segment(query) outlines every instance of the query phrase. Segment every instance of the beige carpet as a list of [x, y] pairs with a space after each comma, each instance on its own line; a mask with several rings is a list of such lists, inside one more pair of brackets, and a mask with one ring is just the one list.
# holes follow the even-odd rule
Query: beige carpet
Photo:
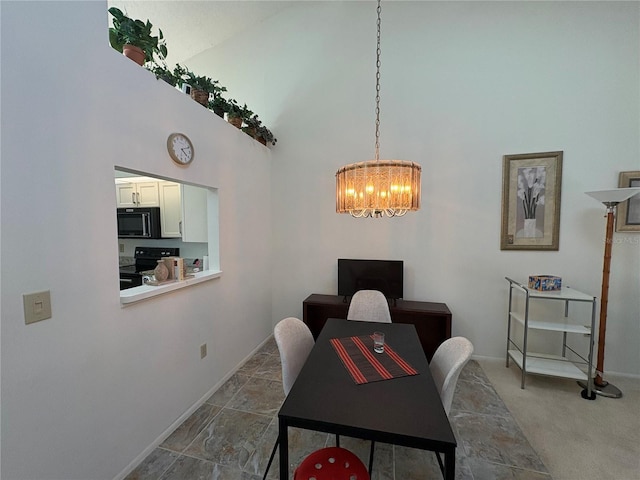
[[478, 362], [547, 468], [554, 480], [612, 479], [621, 480], [640, 480], [640, 379], [608, 375], [606, 379], [624, 392], [621, 399], [612, 399], [599, 396], [594, 401], [582, 400], [580, 387], [572, 380], [531, 375], [527, 376], [525, 390], [520, 388], [520, 369], [512, 363], [507, 369], [503, 360], [477, 358]]

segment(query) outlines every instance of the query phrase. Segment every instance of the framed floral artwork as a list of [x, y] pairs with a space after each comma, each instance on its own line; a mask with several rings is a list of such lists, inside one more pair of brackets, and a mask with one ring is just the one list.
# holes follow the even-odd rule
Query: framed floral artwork
[[550, 152], [507, 155], [503, 156], [502, 226], [501, 231], [501, 250], [559, 250], [559, 235], [562, 165], [563, 151]]
[[[617, 219], [616, 224], [616, 231], [621, 232], [640, 232], [640, 194], [638, 194], [619, 204], [618, 203], [616, 214]], [[619, 173], [619, 188], [640, 187], [640, 171], [625, 171]]]

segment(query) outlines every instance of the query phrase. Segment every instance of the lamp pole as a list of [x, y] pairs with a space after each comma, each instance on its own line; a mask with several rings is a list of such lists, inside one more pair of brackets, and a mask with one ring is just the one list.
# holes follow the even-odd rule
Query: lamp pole
[[[588, 395], [587, 382], [577, 381], [583, 389], [581, 394], [583, 398], [593, 400], [597, 394], [608, 398], [619, 398], [623, 395], [619, 389], [604, 380], [604, 359], [607, 313], [608, 307], [609, 281], [613, 239], [613, 231], [616, 208], [619, 203], [632, 197], [640, 192], [640, 188], [632, 187], [590, 192], [585, 193], [604, 204], [607, 208], [607, 219], [603, 265], [598, 342], [596, 372], [593, 389], [590, 396]], [[593, 373], [588, 371], [589, 376]]]
[[604, 367], [604, 358], [607, 314], [608, 306], [609, 283], [614, 221], [615, 211], [617, 203], [610, 202], [607, 206], [607, 219], [605, 243], [603, 266], [601, 296], [597, 358], [596, 375], [594, 381], [594, 385], [596, 393], [613, 398], [619, 398], [623, 395], [620, 390], [603, 379]]

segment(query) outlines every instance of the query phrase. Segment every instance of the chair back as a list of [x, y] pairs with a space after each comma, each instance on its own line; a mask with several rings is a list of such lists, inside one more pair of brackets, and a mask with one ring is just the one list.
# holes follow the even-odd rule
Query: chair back
[[369, 480], [370, 478], [365, 465], [362, 462], [354, 453], [346, 449], [338, 447], [328, 447], [316, 451], [307, 456], [298, 467], [294, 474], [294, 480]]
[[274, 329], [274, 336], [279, 350], [282, 368], [282, 378], [284, 392], [287, 396], [314, 345], [314, 340], [312, 334], [307, 325], [297, 318], [293, 317], [288, 317], [278, 322]]
[[350, 303], [347, 315], [347, 320], [353, 320], [368, 321], [384, 323], [391, 323], [391, 319], [388, 301], [382, 292], [375, 290], [359, 290], [353, 296]]
[[469, 340], [463, 337], [453, 337], [442, 343], [437, 349], [430, 363], [429, 367], [442, 401], [446, 414], [449, 415], [454, 393], [458, 378], [462, 369], [469, 360], [473, 352], [473, 345]]

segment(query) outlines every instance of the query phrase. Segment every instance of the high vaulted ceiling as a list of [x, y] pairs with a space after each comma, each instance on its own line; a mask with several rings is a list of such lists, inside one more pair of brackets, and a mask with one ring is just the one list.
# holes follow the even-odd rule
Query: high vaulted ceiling
[[129, 17], [151, 22], [154, 28], [153, 33], [157, 33], [156, 28], [162, 29], [168, 48], [167, 64], [182, 63], [198, 54], [223, 42], [228, 39], [249, 29], [285, 8], [293, 6], [295, 1], [245, 0], [213, 0], [203, 1], [181, 0], [108, 0], [108, 7], [117, 6]]

